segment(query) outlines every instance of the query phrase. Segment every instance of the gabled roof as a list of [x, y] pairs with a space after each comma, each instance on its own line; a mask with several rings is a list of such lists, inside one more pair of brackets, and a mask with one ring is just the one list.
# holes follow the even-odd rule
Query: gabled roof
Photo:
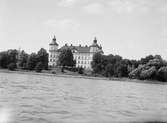
[[79, 53], [85, 53], [90, 52], [90, 47], [84, 46], [86, 47], [79, 46], [74, 47], [76, 48]]
[[69, 46], [65, 45], [58, 50], [61, 51], [61, 50], [69, 48], [70, 49], [73, 51], [75, 51], [79, 53], [86, 53], [90, 52], [90, 47], [86, 46], [82, 47], [84, 46]]

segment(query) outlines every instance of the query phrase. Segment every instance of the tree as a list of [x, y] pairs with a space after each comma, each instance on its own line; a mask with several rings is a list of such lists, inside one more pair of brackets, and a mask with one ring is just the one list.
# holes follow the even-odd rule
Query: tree
[[60, 54], [58, 58], [57, 64], [60, 66], [62, 66], [62, 73], [63, 71], [65, 66], [70, 67], [74, 67], [75, 66], [75, 62], [73, 58], [73, 55], [70, 49], [68, 47], [67, 49], [63, 49]]
[[139, 79], [140, 78], [140, 74], [142, 70], [147, 66], [145, 65], [139, 65], [138, 68], [135, 69], [130, 72], [128, 76], [130, 77], [128, 78]]
[[82, 71], [85, 70], [81, 67], [78, 68], [78, 73], [81, 74], [85, 73]]
[[27, 69], [30, 70], [34, 70], [35, 67], [38, 61], [37, 56], [35, 53], [33, 53], [28, 57], [27, 64]]
[[38, 62], [35, 68], [36, 73], [37, 72], [41, 72], [43, 68], [43, 66], [42, 62]]
[[12, 71], [16, 69], [16, 64], [15, 63], [11, 63], [8, 65], [8, 69]]
[[9, 63], [15, 63], [16, 64], [17, 63], [18, 51], [15, 49], [10, 50], [6, 51], [8, 52], [8, 55]]
[[125, 59], [119, 62], [114, 66], [116, 66], [115, 71], [116, 76], [119, 77], [128, 77], [128, 70], [129, 60]]
[[42, 48], [38, 51], [37, 55], [37, 59], [39, 63], [40, 61], [43, 67], [43, 69], [47, 70], [48, 68], [48, 55], [47, 51], [43, 48]]
[[121, 61], [122, 59], [122, 57], [118, 55], [115, 55], [115, 56], [111, 54], [107, 56], [106, 56], [108, 60], [108, 63], [110, 63], [114, 65], [115, 64]]
[[3, 68], [7, 68], [8, 66], [8, 61], [9, 63], [8, 59], [8, 55], [6, 51], [2, 52], [0, 54], [0, 67]]
[[113, 64], [107, 64], [105, 68], [105, 75], [106, 77], [110, 77], [114, 75], [114, 68]]
[[145, 58], [141, 58], [140, 63], [141, 64], [145, 64], [149, 62], [150, 60], [154, 59], [154, 56], [150, 55], [146, 56]]
[[158, 71], [158, 80], [167, 82], [167, 66], [163, 67], [161, 67]]
[[17, 65], [19, 68], [26, 69], [26, 64], [28, 60], [28, 56], [29, 57], [27, 53], [24, 52], [26, 51], [22, 50], [19, 54], [18, 58]]
[[0, 53], [0, 67], [4, 68], [8, 68], [8, 65], [11, 63], [15, 63], [15, 65], [17, 61], [18, 51], [14, 49], [14, 51], [12, 48], [11, 50], [5, 51]]
[[139, 78], [143, 80], [148, 79], [154, 79], [154, 78], [156, 75], [156, 67], [154, 66], [150, 67], [149, 69], [141, 71], [140, 76]]
[[103, 64], [105, 61], [105, 57], [104, 59], [105, 55], [104, 57], [101, 53], [97, 53], [93, 55], [93, 59], [91, 63], [92, 68], [94, 73], [102, 73], [102, 72], [105, 68], [105, 64]]

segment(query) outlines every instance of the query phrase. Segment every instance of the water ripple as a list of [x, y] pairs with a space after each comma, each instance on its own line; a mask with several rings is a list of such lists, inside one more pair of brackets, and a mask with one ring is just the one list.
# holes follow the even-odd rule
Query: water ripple
[[137, 120], [141, 121], [144, 119], [154, 119], [158, 120], [167, 121], [167, 85], [151, 84], [138, 83], [126, 82], [121, 82], [98, 80], [94, 80], [74, 78], [65, 78], [50, 76], [30, 75], [11, 73], [13, 74], [5, 73], [0, 73], [0, 110], [5, 104], [5, 107], [10, 107], [14, 110], [10, 114], [15, 116], [13, 123], [57, 123], [65, 122], [80, 123], [105, 122], [124, 121], [128, 122]]

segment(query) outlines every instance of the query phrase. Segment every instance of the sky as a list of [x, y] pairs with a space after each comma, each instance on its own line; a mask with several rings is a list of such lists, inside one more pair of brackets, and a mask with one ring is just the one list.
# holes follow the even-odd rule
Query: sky
[[93, 41], [94, 37], [97, 37], [98, 43], [102, 45], [105, 54], [118, 54], [124, 58], [133, 59], [139, 59], [146, 56], [150, 54], [154, 55], [157, 54], [161, 55], [163, 58], [167, 60], [167, 0], [0, 0], [0, 51], [11, 49], [22, 49], [29, 53], [38, 51], [42, 47], [48, 50], [50, 42], [55, 34], [57, 41], [60, 47], [66, 43], [76, 45], [91, 45]]

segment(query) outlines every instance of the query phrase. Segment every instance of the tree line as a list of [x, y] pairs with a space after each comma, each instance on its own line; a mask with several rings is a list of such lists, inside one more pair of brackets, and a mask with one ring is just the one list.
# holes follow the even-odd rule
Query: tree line
[[[93, 59], [91, 63], [92, 69], [92, 74], [95, 75], [109, 77], [127, 77], [135, 79], [148, 80], [153, 80], [166, 81], [167, 83], [167, 61], [163, 59], [160, 55], [154, 55], [156, 56], [151, 55], [144, 57], [146, 58], [142, 58], [139, 60], [135, 60], [123, 59], [121, 56], [117, 55], [109, 54], [111, 55], [104, 55], [100, 53], [96, 53], [95, 55], [94, 53]], [[48, 55], [47, 51], [43, 48], [42, 48], [36, 53], [27, 54], [24, 50], [20, 51], [13, 49], [15, 50], [9, 50], [1, 52], [0, 53], [0, 68], [7, 68], [11, 70], [19, 69], [32, 70], [36, 70], [37, 72], [41, 72], [41, 70], [48, 70]], [[76, 62], [73, 57], [73, 54], [70, 49], [66, 48], [68, 49], [63, 49], [60, 53], [58, 58], [57, 65], [62, 67], [62, 72], [64, 72], [64, 69], [68, 69], [68, 70], [76, 72], [76, 71], [81, 74], [83, 73], [83, 67], [75, 68]]]
[[154, 55], [156, 56], [151, 55], [144, 57], [146, 58], [142, 58], [139, 60], [135, 60], [123, 59], [121, 56], [117, 55], [111, 55], [113, 54], [107, 55], [103, 55], [99, 53], [97, 53], [93, 56], [93, 60], [91, 64], [92, 65], [93, 73], [99, 75], [101, 75], [107, 77], [127, 77], [135, 79], [148, 80], [153, 80], [166, 81], [167, 83], [167, 61], [166, 61], [159, 55]]
[[6, 51], [0, 52], [0, 68], [8, 68], [10, 70], [15, 70], [17, 67], [17, 69], [32, 70], [37, 70], [35, 71], [39, 72], [44, 69], [47, 70], [48, 68], [48, 55], [47, 51], [43, 48], [42, 48], [36, 53], [27, 54], [24, 50], [20, 51], [15, 49], [11, 49]]

